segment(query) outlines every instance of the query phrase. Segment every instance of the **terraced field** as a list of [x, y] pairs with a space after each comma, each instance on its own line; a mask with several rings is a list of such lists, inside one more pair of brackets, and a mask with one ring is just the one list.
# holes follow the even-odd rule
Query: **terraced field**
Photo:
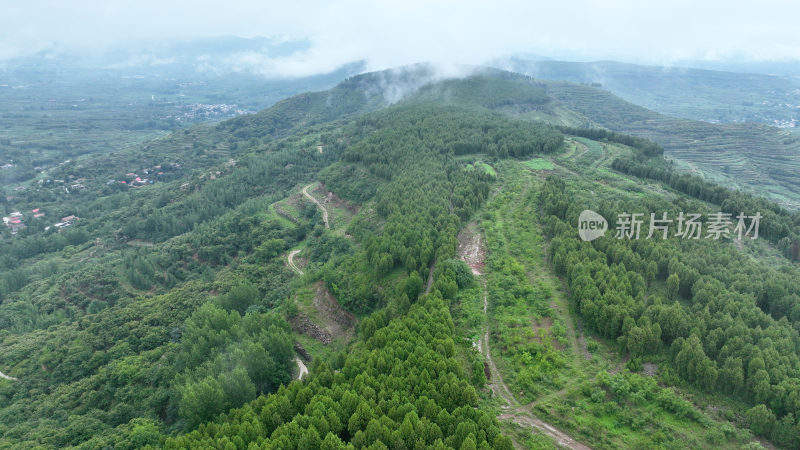
[[629, 103], [604, 90], [563, 82], [545, 82], [544, 85], [549, 95], [565, 106], [582, 114], [586, 121], [577, 125], [593, 125], [652, 139], [664, 147], [668, 158], [673, 159], [678, 166], [730, 187], [737, 187], [762, 195], [793, 209], [800, 209], [800, 178], [795, 174], [800, 173], [800, 137], [788, 131], [757, 124], [714, 124], [666, 116]]

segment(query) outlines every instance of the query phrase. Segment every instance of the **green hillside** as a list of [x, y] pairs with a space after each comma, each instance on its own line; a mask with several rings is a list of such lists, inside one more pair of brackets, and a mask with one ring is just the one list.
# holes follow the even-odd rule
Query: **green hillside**
[[[644, 116], [660, 131], [660, 116], [608, 98], [602, 91], [490, 70], [462, 79], [441, 79], [434, 66], [421, 65], [349, 78], [331, 90], [293, 96], [266, 110], [209, 126], [198, 126], [113, 154], [87, 157], [58, 168], [58, 177], [82, 180], [83, 190], [40, 184], [2, 207], [21, 211], [28, 228], [0, 234], [0, 416], [0, 448], [554, 448], [562, 442], [573, 448], [734, 448], [766, 442], [785, 448], [800, 446], [800, 267], [792, 248], [800, 239], [800, 216], [772, 202], [675, 171], [656, 143], [620, 133], [549, 125], [575, 125], [630, 126], [634, 135]], [[762, 234], [758, 240], [614, 239], [613, 221], [621, 212], [664, 213], [675, 218], [679, 212], [763, 212]], [[579, 240], [576, 226], [582, 209], [593, 209], [608, 219], [612, 230], [592, 243]]]
[[[792, 132], [756, 123], [716, 124], [663, 115], [625, 101], [602, 89], [571, 83], [544, 81], [494, 69], [475, 69], [477, 74], [465, 79], [444, 81], [420, 86], [414, 91], [414, 83], [406, 81], [402, 91], [409, 93], [405, 102], [436, 101], [490, 109], [510, 115], [553, 124], [586, 127], [600, 127], [650, 139], [662, 145], [679, 170], [696, 175], [731, 188], [742, 189], [763, 196], [794, 210], [800, 208], [800, 179], [794, 175], [800, 170], [800, 139]], [[401, 71], [407, 75], [410, 70], [420, 72], [420, 80], [430, 79], [430, 67], [422, 65]], [[387, 83], [366, 78], [359, 80], [371, 87], [361, 87], [367, 92], [373, 92]], [[384, 75], [393, 79], [402, 75]]]
[[586, 120], [574, 124], [578, 126], [598, 126], [625, 133], [648, 138], [662, 145], [668, 157], [674, 160], [679, 169], [732, 188], [742, 189], [767, 197], [792, 209], [800, 208], [800, 179], [796, 175], [800, 169], [800, 140], [795, 133], [757, 124], [714, 124], [665, 116], [624, 101], [606, 91], [592, 87], [560, 82], [542, 82], [548, 94], [565, 108], [579, 113]]

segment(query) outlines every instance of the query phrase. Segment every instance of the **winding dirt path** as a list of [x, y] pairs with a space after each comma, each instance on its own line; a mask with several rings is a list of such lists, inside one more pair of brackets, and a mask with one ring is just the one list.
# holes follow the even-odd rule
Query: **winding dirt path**
[[426, 287], [425, 292], [426, 295], [430, 293], [432, 287], [433, 281], [433, 275], [435, 267], [435, 260], [430, 264], [429, 274]]
[[[576, 160], [578, 159], [584, 155], [589, 151], [589, 149], [587, 145], [579, 141], [575, 140], [571, 141], [574, 142], [579, 146], [582, 147], [582, 151], [577, 155], [571, 158], [571, 159]], [[567, 156], [572, 156], [570, 155], [564, 155]], [[577, 146], [576, 149], [577, 151]]]
[[[492, 357], [490, 345], [490, 330], [488, 316], [488, 295], [487, 280], [484, 273], [479, 273], [475, 275], [480, 281], [482, 287], [483, 301], [484, 330], [481, 338], [477, 345], [479, 352], [483, 354], [491, 376], [488, 385], [492, 391], [493, 395], [503, 399], [506, 404], [500, 407], [505, 411], [498, 416], [498, 420], [509, 420], [520, 425], [537, 431], [551, 438], [560, 446], [577, 450], [591, 450], [589, 447], [574, 440], [570, 436], [548, 423], [537, 418], [532, 410], [532, 405], [521, 405], [504, 382], [503, 378]], [[480, 249], [471, 249], [472, 245], [480, 247], [482, 239], [469, 238], [464, 241], [470, 243], [459, 250], [459, 257], [468, 263], [476, 261], [468, 261], [470, 255], [485, 255]]]
[[300, 275], [304, 274], [303, 270], [296, 266], [294, 262], [294, 256], [301, 252], [300, 248], [299, 250], [294, 250], [289, 253], [287, 258], [289, 266], [297, 273]]
[[316, 204], [322, 211], [323, 216], [323, 220], [327, 229], [329, 229], [328, 211], [319, 201], [308, 192], [308, 190], [313, 184], [304, 187], [302, 191], [305, 196]]
[[550, 437], [560, 446], [572, 449], [585, 450], [590, 450], [590, 448], [574, 440], [570, 437], [552, 426], [535, 418], [524, 415], [517, 415], [509, 413], [505, 413], [498, 416], [498, 420], [510, 420], [520, 425], [535, 429]]
[[18, 381], [18, 378], [12, 377], [7, 375], [2, 372], [0, 372], [0, 378], [1, 378], [12, 381]]
[[[535, 417], [532, 412], [530, 406], [520, 405], [504, 381], [492, 357], [489, 342], [489, 329], [488, 322], [479, 348], [485, 357], [491, 373], [492, 382], [488, 385], [494, 393], [507, 403], [500, 408], [514, 410], [499, 415], [498, 420], [510, 420], [520, 425], [535, 429], [548, 436], [561, 446], [575, 450], [589, 450], [591, 448], [574, 440], [570, 436], [551, 425]], [[488, 309], [488, 299], [486, 283], [484, 278], [482, 282], [483, 290], [483, 311], [485, 317]]]
[[299, 370], [296, 380], [302, 380], [303, 377], [309, 373], [308, 369], [307, 368], [301, 359], [297, 357], [295, 357], [295, 361]]
[[[506, 409], [512, 406], [519, 407], [518, 403], [503, 380], [501, 375], [491, 355], [489, 340], [489, 328], [487, 323], [481, 342], [480, 349], [485, 358], [490, 370], [492, 382], [488, 384], [494, 394], [504, 399], [507, 404], [502, 408]], [[484, 318], [486, 318], [488, 303], [486, 281], [482, 279], [483, 293], [483, 308]]]

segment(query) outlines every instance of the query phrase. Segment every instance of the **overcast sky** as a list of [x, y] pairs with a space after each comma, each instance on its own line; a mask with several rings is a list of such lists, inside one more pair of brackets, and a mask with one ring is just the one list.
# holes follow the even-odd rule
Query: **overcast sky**
[[310, 40], [311, 47], [287, 58], [273, 59], [257, 54], [245, 55], [245, 62], [297, 75], [331, 70], [350, 61], [366, 59], [371, 70], [421, 61], [434, 61], [479, 64], [501, 56], [519, 52], [534, 53], [562, 59], [610, 59], [663, 65], [682, 60], [800, 60], [799, 2], [767, 0], [745, 2], [726, 0], [675, 0], [656, 2], [637, 0], [588, 1], [584, 0], [516, 1], [399, 1], [349, 0], [337, 2], [290, 0], [278, 2], [245, 0], [185, 1], [157, 0], [0, 0], [0, 61], [47, 49], [68, 49], [88, 52], [104, 49], [117, 44], [234, 35], [245, 37], [268, 36]]

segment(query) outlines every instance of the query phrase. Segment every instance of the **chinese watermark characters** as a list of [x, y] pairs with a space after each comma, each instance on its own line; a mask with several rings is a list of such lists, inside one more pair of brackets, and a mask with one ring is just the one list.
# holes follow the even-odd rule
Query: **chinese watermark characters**
[[[756, 239], [758, 236], [760, 221], [763, 216], [758, 212], [754, 215], [746, 215], [742, 212], [735, 216], [729, 213], [720, 212], [708, 214], [704, 217], [698, 213], [687, 213], [681, 212], [675, 217], [671, 219], [666, 211], [660, 214], [650, 213], [649, 217], [643, 213], [623, 213], [618, 214], [614, 237], [618, 239], [640, 239], [643, 235], [645, 239], [660, 239], [664, 240], [670, 237], [685, 239], [709, 239], [718, 240], [722, 238], [741, 240], [745, 238]], [[609, 225], [602, 216], [592, 210], [584, 210], [579, 217], [579, 234], [584, 241], [591, 241], [605, 235]]]

